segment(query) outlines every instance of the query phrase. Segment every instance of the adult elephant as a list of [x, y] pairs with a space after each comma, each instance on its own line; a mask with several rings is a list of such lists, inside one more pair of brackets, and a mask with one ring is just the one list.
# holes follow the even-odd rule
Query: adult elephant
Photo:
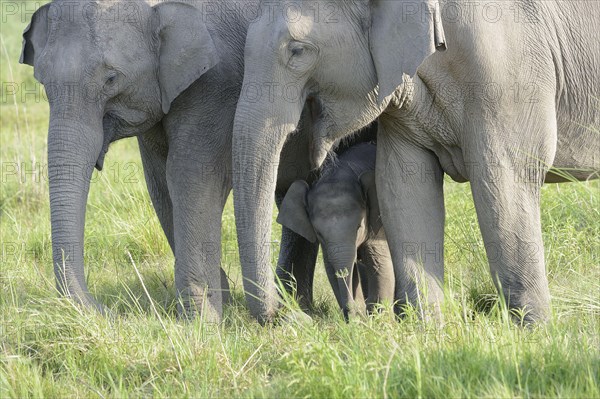
[[[57, 0], [40, 8], [25, 31], [21, 62], [34, 66], [35, 78], [45, 85], [50, 105], [48, 152], [53, 258], [58, 290], [82, 304], [106, 311], [89, 293], [85, 280], [83, 258], [85, 213], [90, 180], [94, 166], [101, 170], [110, 143], [121, 138], [137, 136], [148, 188], [154, 206], [175, 257], [175, 285], [183, 306], [179, 311], [192, 316], [199, 309], [207, 310], [207, 319], [220, 319], [222, 311], [222, 290], [228, 290], [226, 276], [220, 268], [222, 211], [231, 187], [231, 140], [234, 114], [242, 83], [244, 42], [250, 15], [257, 10], [257, 2], [206, 1], [195, 5], [167, 1], [153, 6], [143, 1], [79, 2]], [[298, 282], [298, 291], [303, 295], [305, 307], [312, 299], [312, 275], [318, 247], [289, 232], [282, 239], [282, 269], [291, 272]], [[308, 134], [300, 133], [291, 138], [282, 154], [278, 191], [280, 198], [295, 179], [310, 177]], [[257, 295], [251, 284], [250, 295]]]
[[[313, 131], [313, 163], [318, 166], [336, 138], [359, 129], [379, 116], [377, 179], [380, 205], [395, 268], [397, 301], [432, 306], [435, 313], [442, 299], [444, 216], [443, 173], [462, 183], [469, 180], [493, 278], [511, 308], [525, 309], [525, 321], [544, 319], [548, 315], [549, 297], [540, 222], [540, 188], [544, 181], [565, 181], [564, 171], [577, 180], [598, 177], [600, 145], [595, 127], [600, 123], [597, 95], [600, 91], [600, 43], [595, 39], [600, 3], [540, 0], [472, 3], [460, 1], [439, 4], [434, 0], [317, 1], [300, 1], [265, 14], [249, 28], [246, 44], [243, 94], [248, 86], [276, 81], [279, 88], [294, 87], [298, 94], [292, 102], [286, 89], [278, 91], [273, 102], [253, 102], [242, 95], [236, 111], [233, 145], [235, 210], [242, 264], [256, 282], [269, 280], [268, 247], [262, 244], [270, 237], [271, 210], [269, 204], [276, 178], [269, 165], [277, 161], [285, 140], [296, 127], [306, 98], [310, 98], [318, 115]], [[267, 301], [259, 309], [259, 315], [271, 315], [277, 306]]]

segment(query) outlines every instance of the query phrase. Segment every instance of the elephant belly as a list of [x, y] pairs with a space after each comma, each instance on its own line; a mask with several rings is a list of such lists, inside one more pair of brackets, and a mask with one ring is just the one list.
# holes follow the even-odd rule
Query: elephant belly
[[433, 149], [433, 151], [438, 158], [441, 167], [444, 173], [450, 176], [454, 181], [462, 183], [468, 181], [467, 172], [461, 149], [456, 146], [445, 146], [441, 144], [436, 144]]
[[599, 124], [587, 126], [582, 126], [571, 120], [562, 120], [558, 119], [558, 134], [557, 147], [552, 169], [546, 178], [546, 182], [559, 182], [577, 180], [585, 180], [600, 177], [600, 136], [597, 131]]
[[[554, 9], [550, 16], [561, 17], [552, 19], [556, 24], [554, 29], [558, 40], [550, 44], [555, 68], [556, 80], [556, 104], [557, 144], [553, 167], [557, 169], [563, 169], [578, 179], [586, 179], [600, 171], [600, 106], [598, 102], [598, 93], [600, 93], [600, 45], [595, 34], [597, 27], [597, 17], [600, 7], [597, 2], [587, 2], [577, 3], [565, 1], [552, 3]], [[570, 21], [564, 26], [565, 21]]]

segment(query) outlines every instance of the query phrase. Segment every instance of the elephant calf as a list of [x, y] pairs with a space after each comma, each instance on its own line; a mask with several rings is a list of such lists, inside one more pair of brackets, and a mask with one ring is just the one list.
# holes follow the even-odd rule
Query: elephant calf
[[311, 187], [303, 180], [298, 180], [292, 184], [282, 202], [277, 221], [281, 224], [312, 242], [319, 241], [322, 247], [327, 274], [338, 302], [347, 320], [355, 300], [363, 298], [363, 290], [367, 300], [368, 311], [372, 311], [375, 304], [393, 300], [395, 283], [392, 261], [380, 216], [375, 184], [376, 145], [372, 143], [361, 143], [349, 149], [338, 157], [338, 161], [326, 168], [321, 178]]

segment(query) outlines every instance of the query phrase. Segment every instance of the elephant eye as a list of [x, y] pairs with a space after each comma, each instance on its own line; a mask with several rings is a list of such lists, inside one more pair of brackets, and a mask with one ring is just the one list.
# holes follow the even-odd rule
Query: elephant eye
[[287, 66], [291, 69], [295, 70], [299, 72], [304, 72], [311, 68], [316, 62], [319, 52], [318, 47], [312, 44], [298, 41], [291, 41], [288, 46], [288, 57]]
[[111, 73], [106, 79], [105, 84], [106, 86], [110, 86], [114, 84], [117, 78], [117, 73]]
[[291, 49], [291, 52], [293, 56], [297, 56], [302, 55], [302, 54], [304, 51], [305, 50], [301, 47], [298, 47]]

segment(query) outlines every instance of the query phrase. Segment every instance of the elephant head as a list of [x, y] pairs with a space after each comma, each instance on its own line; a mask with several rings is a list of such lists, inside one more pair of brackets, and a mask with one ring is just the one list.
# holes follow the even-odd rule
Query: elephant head
[[302, 109], [307, 99], [313, 114], [312, 139], [312, 166], [319, 166], [337, 139], [367, 126], [384, 110], [392, 95], [403, 82], [403, 74], [414, 75], [417, 68], [427, 56], [444, 47], [444, 36], [436, 1], [372, 0], [352, 1], [340, 0], [329, 2], [300, 1], [291, 5], [283, 3], [278, 7], [266, 2], [261, 16], [249, 28], [245, 50], [245, 68], [244, 81], [235, 117], [233, 142], [234, 198], [242, 267], [246, 272], [245, 286], [254, 299], [250, 304], [250, 311], [261, 320], [268, 319], [276, 310], [269, 251], [273, 194], [280, 151], [287, 137], [297, 129]]
[[53, 262], [59, 291], [80, 303], [104, 310], [90, 294], [84, 278], [83, 247], [86, 204], [93, 167], [101, 169], [108, 146], [114, 140], [143, 133], [160, 121], [177, 96], [217, 62], [216, 50], [199, 13], [194, 7], [179, 3], [166, 3], [151, 7], [143, 2], [55, 1], [38, 9], [24, 33], [21, 62], [33, 66], [35, 78], [45, 86], [50, 107], [48, 153]]

